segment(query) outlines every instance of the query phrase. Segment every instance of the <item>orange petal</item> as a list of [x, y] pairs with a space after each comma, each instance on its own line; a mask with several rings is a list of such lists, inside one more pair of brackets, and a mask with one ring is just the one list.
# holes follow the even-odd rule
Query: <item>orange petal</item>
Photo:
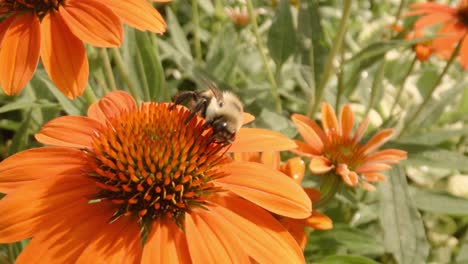
[[103, 3], [109, 7], [127, 24], [135, 28], [143, 31], [147, 30], [156, 33], [164, 33], [166, 28], [166, 24], [164, 20], [158, 11], [149, 3], [145, 0], [134, 0], [130, 1], [114, 0], [99, 0]]
[[339, 175], [345, 184], [352, 187], [356, 186], [359, 182], [359, 178], [356, 172], [352, 171], [347, 172], [349, 173], [343, 173], [339, 174]]
[[88, 109], [88, 117], [95, 119], [99, 121], [104, 124], [106, 124], [106, 121], [110, 119], [123, 113], [135, 110], [137, 107], [135, 100], [128, 93], [124, 91], [113, 91], [105, 96], [101, 99], [91, 105]]
[[79, 148], [91, 148], [92, 144], [92, 136], [101, 129], [101, 124], [97, 121], [90, 118], [79, 116], [63, 116], [52, 120], [45, 124], [39, 132], [35, 136], [36, 140], [44, 144], [59, 146]]
[[1, 44], [0, 55], [0, 83], [5, 93], [9, 95], [18, 94], [31, 79], [37, 66], [39, 58], [40, 45], [40, 23], [38, 17], [32, 13], [25, 12], [14, 16], [9, 20], [2, 21], [6, 26], [10, 21], [11, 23], [3, 36]]
[[[226, 225], [220, 222], [218, 217], [200, 212], [201, 213], [186, 214], [185, 221], [186, 236], [190, 253], [193, 263], [248, 263], [248, 257], [243, 251], [238, 249], [240, 245], [238, 239], [229, 235], [229, 233], [233, 231], [225, 227]], [[215, 229], [218, 227], [224, 228], [220, 230]], [[227, 240], [225, 240], [225, 233], [227, 230], [226, 236]]]
[[81, 40], [94, 46], [101, 47], [117, 47], [122, 43], [123, 35], [123, 29], [121, 21], [111, 9], [99, 1], [91, 0], [69, 0], [65, 3], [64, 7], [59, 9], [59, 11], [63, 19], [73, 34]]
[[333, 228], [333, 223], [331, 219], [327, 216], [321, 213], [314, 211], [310, 217], [304, 220], [304, 222], [307, 226], [315, 229], [324, 230], [328, 230]]
[[364, 134], [365, 130], [366, 130], [368, 125], [369, 119], [367, 116], [359, 125], [353, 138], [353, 141], [359, 142]]
[[0, 231], [0, 243], [9, 243], [30, 237], [39, 230], [43, 230], [44, 226], [48, 226], [51, 221], [61, 221], [61, 218], [57, 218], [51, 217], [51, 214], [63, 211], [69, 207], [74, 205], [78, 202], [85, 203], [89, 202], [87, 196], [96, 193], [96, 188], [90, 179], [88, 179], [80, 175], [69, 175], [45, 178], [23, 186], [0, 200]]
[[460, 48], [460, 63], [461, 65], [465, 70], [468, 69], [468, 37], [464, 36], [466, 37], [463, 40], [463, 42]]
[[274, 169], [276, 169], [280, 167], [280, 156], [278, 152], [263, 152], [261, 156], [261, 163], [265, 165]]
[[80, 174], [85, 166], [86, 162], [81, 151], [76, 149], [52, 147], [44, 147], [26, 150], [18, 153], [4, 160], [0, 164], [0, 192], [5, 193], [9, 193], [33, 181], [38, 179], [60, 175], [63, 173], [70, 174]]
[[229, 148], [228, 152], [257, 152], [276, 151], [280, 151], [287, 150], [297, 147], [293, 140], [282, 134], [274, 131], [264, 129], [252, 128], [241, 128], [236, 134], [236, 138], [233, 144]]
[[366, 182], [361, 183], [363, 184], [363, 187], [365, 190], [373, 192], [376, 191], [376, 187], [371, 184], [370, 184]]
[[303, 188], [306, 193], [311, 201], [314, 202], [318, 201], [319, 200], [321, 195], [319, 190], [318, 190], [314, 188], [309, 187], [305, 187]]
[[242, 121], [243, 125], [244, 125], [254, 121], [255, 120], [255, 116], [253, 116], [253, 115], [249, 113], [243, 112], [243, 123]]
[[380, 131], [371, 138], [361, 149], [361, 150], [365, 155], [370, 153], [376, 150], [389, 140], [393, 134], [393, 129], [385, 129], [381, 131]]
[[324, 128], [325, 133], [330, 133], [328, 132], [332, 131], [336, 133], [339, 133], [337, 117], [333, 109], [330, 104], [326, 103], [322, 103], [321, 113], [322, 115], [322, 125]]
[[222, 166], [222, 170], [229, 175], [215, 180], [217, 184], [258, 205], [268, 210], [277, 214], [287, 216], [293, 218], [305, 218], [311, 213], [311, 201], [301, 187], [282, 173], [259, 163], [245, 162], [232, 162]]
[[398, 163], [399, 161], [407, 158], [407, 153], [404, 151], [396, 149], [387, 149], [368, 155], [365, 159], [365, 163], [370, 162], [379, 162], [393, 164]]
[[339, 120], [340, 118], [340, 133], [343, 138], [349, 138], [353, 128], [354, 124], [354, 116], [350, 106], [346, 103], [341, 109], [340, 115]]
[[83, 43], [71, 32], [61, 16], [60, 12], [51, 12], [43, 18], [41, 22], [41, 59], [48, 74], [59, 90], [65, 95], [71, 99], [73, 99], [77, 96], [81, 95], [87, 83], [89, 74], [88, 63]]
[[151, 233], [148, 238], [143, 249], [142, 264], [163, 263], [191, 263], [191, 257], [190, 257], [185, 235], [181, 229], [175, 225], [174, 221], [157, 220], [153, 222]]
[[[104, 219], [101, 220], [104, 224], [97, 234], [95, 235], [95, 239], [88, 244], [86, 248], [78, 259], [76, 263], [139, 263], [141, 258], [142, 250], [140, 235], [140, 228], [134, 219], [129, 217], [121, 217], [114, 222], [110, 223]], [[108, 242], [112, 240], [112, 244]]]
[[355, 170], [358, 173], [371, 173], [383, 171], [391, 169], [391, 166], [387, 164], [381, 163], [367, 163], [359, 167]]
[[412, 9], [416, 9], [414, 10], [417, 11], [428, 13], [438, 12], [439, 13], [450, 13], [455, 14], [455, 9], [450, 7], [450, 6], [432, 2], [428, 2], [426, 3], [415, 3], [410, 5], [411, 10]]
[[448, 22], [443, 25], [441, 29], [437, 33], [438, 37], [434, 39], [431, 44], [434, 49], [436, 53], [447, 59], [449, 58], [459, 40], [462, 38], [465, 33], [465, 30], [460, 30], [460, 23], [450, 23]]
[[261, 163], [261, 153], [257, 152], [234, 152], [236, 153], [232, 153], [233, 159], [239, 161], [243, 161], [256, 162]]
[[294, 157], [296, 158], [292, 158], [287, 161], [282, 165], [280, 170], [287, 175], [293, 179], [296, 183], [300, 184], [302, 181], [304, 177], [305, 171], [305, 164], [303, 160], [299, 157]]
[[315, 174], [322, 174], [327, 172], [331, 170], [334, 166], [328, 159], [322, 156], [316, 156], [312, 158], [309, 164], [309, 168], [312, 173]]
[[382, 174], [378, 173], [364, 173], [363, 176], [364, 177], [366, 181], [371, 182], [377, 182], [386, 180], [386, 176]]
[[276, 219], [272, 215], [255, 205], [243, 199], [230, 196], [216, 202], [222, 206], [210, 207], [210, 212], [217, 215], [229, 228], [233, 234], [237, 236], [247, 254], [259, 263], [304, 263], [304, 259], [302, 251], [294, 239]]
[[305, 231], [304, 220], [302, 219], [293, 219], [283, 217], [279, 219], [280, 222], [294, 238], [299, 246], [304, 250], [307, 242], [307, 235]]
[[[0, 47], [3, 40], [4, 36], [12, 22], [15, 20], [16, 16], [9, 16], [9, 17], [3, 20], [0, 24]], [[1, 9], [0, 11], [1, 13]]]
[[453, 15], [445, 13], [432, 13], [427, 15], [423, 16], [416, 21], [413, 28], [416, 31], [420, 30], [424, 28], [433, 26], [434, 25], [443, 23], [450, 20], [457, 19], [453, 17]]
[[293, 114], [291, 118], [298, 130], [298, 131], [313, 151], [315, 153], [321, 153], [323, 148], [323, 144], [325, 136], [323, 132], [313, 121], [302, 115], [297, 114]]
[[316, 155], [321, 155], [321, 152], [319, 152], [310, 145], [307, 144], [297, 140], [294, 140], [297, 146], [297, 148], [293, 149], [290, 150], [290, 152], [294, 153], [300, 156], [307, 157], [312, 157]]

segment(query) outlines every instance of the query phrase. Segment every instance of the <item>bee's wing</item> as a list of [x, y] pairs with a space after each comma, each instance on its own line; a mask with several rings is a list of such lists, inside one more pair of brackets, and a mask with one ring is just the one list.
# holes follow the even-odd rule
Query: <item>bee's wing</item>
[[203, 81], [207, 84], [209, 88], [212, 92], [216, 100], [219, 104], [223, 104], [224, 103], [224, 99], [222, 93], [213, 83], [206, 79], [203, 79]]

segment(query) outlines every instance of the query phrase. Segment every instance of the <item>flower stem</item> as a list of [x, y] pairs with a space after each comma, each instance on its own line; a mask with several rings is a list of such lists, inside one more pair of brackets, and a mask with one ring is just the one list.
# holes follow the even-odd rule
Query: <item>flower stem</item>
[[96, 94], [94, 92], [93, 88], [88, 84], [85, 89], [83, 93], [83, 97], [89, 106], [98, 100]]
[[120, 52], [116, 48], [112, 48], [111, 51], [116, 64], [117, 68], [120, 73], [123, 80], [127, 85], [132, 96], [139, 99], [139, 96], [137, 91], [135, 87], [131, 81], [127, 72], [124, 65]]
[[399, 101], [401, 97], [404, 87], [409, 76], [412, 72], [417, 61], [417, 57], [415, 56], [412, 61], [405, 75], [402, 80], [400, 85], [398, 88], [397, 94], [393, 103], [390, 111], [390, 115], [392, 115], [395, 109], [395, 108]]
[[342, 16], [336, 36], [333, 42], [333, 45], [328, 55], [320, 81], [315, 94], [311, 93], [311, 97], [309, 101], [308, 111], [307, 115], [312, 119], [315, 112], [316, 112], [321, 101], [326, 86], [333, 71], [333, 63], [334, 59], [342, 44], [345, 33], [346, 33], [347, 25], [351, 9], [352, 0], [345, 0], [343, 6], [343, 12]]
[[[341, 104], [341, 98], [343, 94], [344, 90], [344, 67], [341, 67], [340, 70], [337, 75], [338, 82], [337, 85], [336, 104], [335, 105], [335, 112], [339, 113], [340, 102]], [[341, 59], [340, 59], [342, 63], [345, 61], [344, 53], [344, 49], [342, 47], [340, 54]]]
[[364, 116], [368, 116], [370, 110], [375, 107], [374, 106], [376, 99], [378, 90], [381, 86], [382, 85], [381, 81], [383, 80], [384, 76], [384, 72], [386, 63], [386, 59], [384, 57], [382, 61], [380, 64], [374, 77], [374, 78], [371, 89], [371, 93], [368, 105], [367, 104], [366, 110]]
[[277, 113], [281, 113], [282, 109], [281, 100], [278, 91], [278, 86], [273, 73], [269, 65], [266, 54], [263, 46], [261, 37], [258, 28], [257, 21], [252, 2], [252, 0], [246, 0], [247, 6], [248, 14], [251, 19], [253, 29], [256, 40], [256, 44], [262, 59], [264, 65], [267, 72], [268, 79], [271, 84], [271, 93], [275, 102], [275, 109]]
[[437, 88], [453, 63], [459, 52], [462, 41], [459, 41], [456, 47], [452, 53], [450, 58], [447, 62], [442, 72], [439, 76], [438, 78], [424, 98], [423, 101], [416, 110], [411, 116], [411, 117], [407, 119], [410, 122], [406, 122], [403, 127], [398, 137], [399, 138], [401, 138], [407, 131], [409, 127], [409, 123], [411, 123], [417, 119], [421, 113], [422, 111], [428, 104], [431, 100], [433, 94], [436, 88]]
[[202, 58], [201, 45], [199, 35], [199, 18], [198, 5], [198, 1], [196, 0], [192, 0], [192, 10], [193, 28], [193, 32], [195, 53], [195, 57], [198, 62], [202, 62]]
[[115, 79], [112, 71], [112, 67], [111, 66], [109, 57], [105, 48], [100, 48], [99, 51], [99, 56], [101, 59], [103, 63], [105, 76], [106, 76], [106, 79], [109, 85], [111, 90], [113, 91], [117, 90]]
[[338, 191], [340, 189], [342, 181], [341, 180], [338, 175], [332, 174], [334, 173], [330, 173], [322, 176], [320, 184], [320, 192], [321, 196], [319, 200], [313, 204], [314, 211], [315, 210], [321, 208], [328, 204]]

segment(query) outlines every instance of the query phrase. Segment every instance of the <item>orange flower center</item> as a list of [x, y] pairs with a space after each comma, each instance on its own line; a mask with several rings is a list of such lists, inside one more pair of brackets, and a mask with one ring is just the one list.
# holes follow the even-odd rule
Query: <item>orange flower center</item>
[[324, 156], [332, 162], [335, 166], [339, 164], [346, 164], [349, 169], [353, 170], [363, 161], [363, 156], [360, 150], [361, 148], [360, 144], [352, 138], [345, 138], [341, 136], [334, 131], [329, 131], [327, 135], [328, 139], [324, 144]]
[[214, 178], [223, 176], [213, 167], [228, 161], [224, 155], [223, 146], [209, 141], [212, 131], [203, 127], [204, 121], [198, 118], [194, 118], [188, 123], [184, 122], [191, 111], [182, 107], [169, 109], [169, 104], [153, 103], [144, 105], [138, 110], [127, 112], [111, 120], [106, 128], [94, 136], [92, 150], [87, 150], [92, 171], [88, 173], [95, 181], [100, 190], [93, 199], [98, 201], [109, 200], [117, 206], [113, 220], [123, 215], [127, 216], [132, 215], [137, 216], [140, 223], [147, 223], [153, 220], [166, 217], [180, 224], [183, 219], [185, 212], [193, 206], [203, 206], [205, 195], [221, 190], [213, 185], [210, 181]]
[[3, 0], [0, 4], [0, 16], [7, 15], [11, 13], [16, 12], [31, 11], [41, 18], [49, 12], [53, 10], [58, 10], [59, 6], [64, 3], [65, 0]]

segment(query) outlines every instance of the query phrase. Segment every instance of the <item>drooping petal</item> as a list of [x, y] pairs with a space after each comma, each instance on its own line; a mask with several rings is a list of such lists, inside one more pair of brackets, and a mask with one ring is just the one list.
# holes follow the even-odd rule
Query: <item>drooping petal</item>
[[339, 133], [338, 122], [336, 115], [333, 109], [330, 104], [326, 103], [322, 103], [321, 114], [322, 112], [322, 126], [323, 126], [326, 133], [330, 131], [334, 131], [335, 133]]
[[297, 146], [297, 148], [293, 149], [290, 150], [290, 152], [294, 153], [300, 156], [307, 157], [312, 157], [317, 155], [321, 155], [323, 153], [316, 151], [318, 150], [314, 148], [310, 145], [297, 140], [294, 140]]
[[267, 166], [275, 169], [279, 167], [280, 165], [280, 156], [278, 152], [263, 152], [261, 156], [261, 163]]
[[366, 181], [371, 182], [377, 182], [386, 180], [386, 176], [382, 174], [378, 173], [364, 173], [363, 176], [366, 180]]
[[130, 1], [126, 0], [99, 0], [108, 6], [127, 24], [135, 28], [143, 31], [147, 30], [156, 33], [164, 33], [166, 29], [166, 24], [164, 20], [158, 11], [149, 3], [145, 0], [134, 0]]
[[410, 8], [416, 11], [422, 12], [425, 13], [448, 13], [455, 14], [455, 9], [450, 7], [450, 6], [432, 2], [428, 2], [426, 3], [415, 3], [410, 5]]
[[305, 231], [305, 227], [303, 223], [304, 219], [279, 218], [280, 223], [288, 230], [288, 231], [294, 238], [299, 246], [304, 250], [307, 242], [307, 235]]
[[34, 148], [20, 152], [4, 160], [0, 164], [0, 193], [8, 193], [17, 189], [35, 180], [65, 174], [80, 174], [85, 164], [85, 160], [81, 151], [76, 149], [55, 147], [43, 147], [39, 148]]
[[314, 158], [313, 156], [309, 164], [309, 168], [313, 174], [322, 174], [327, 172], [331, 170], [334, 166], [328, 159], [322, 156], [315, 156]]
[[321, 213], [314, 211], [310, 217], [304, 220], [304, 223], [309, 227], [316, 229], [325, 230], [332, 229], [333, 227], [333, 223], [331, 219], [327, 216]]
[[159, 220], [161, 221], [154, 221], [150, 234], [144, 246], [141, 264], [166, 263], [172, 263], [177, 264], [191, 263], [191, 259], [185, 235], [181, 229], [175, 225], [175, 223], [171, 221]]
[[443, 57], [448, 59], [451, 55], [457, 43], [458, 43], [465, 33], [466, 32], [460, 29], [460, 24], [457, 23], [447, 22], [442, 27], [437, 33], [438, 37], [432, 40], [432, 46], [437, 54]]
[[87, 113], [88, 117], [95, 119], [99, 121], [104, 124], [108, 120], [125, 112], [128, 112], [136, 109], [136, 103], [132, 96], [130, 96], [127, 92], [121, 91], [113, 91], [105, 96], [101, 99], [90, 106]]
[[67, 147], [82, 148], [90, 148], [92, 145], [92, 136], [101, 129], [101, 123], [93, 119], [80, 116], [63, 116], [52, 120], [45, 124], [39, 132], [35, 136], [36, 140], [44, 144]]
[[216, 184], [235, 193], [240, 196], [274, 213], [294, 218], [304, 218], [308, 216], [312, 210], [310, 200], [299, 185], [277, 170], [270, 168], [262, 164], [249, 162], [232, 162], [222, 166], [221, 170], [229, 175], [215, 180]]
[[431, 13], [420, 18], [415, 22], [414, 27], [414, 31], [418, 31], [424, 28], [443, 23], [451, 20], [455, 20], [457, 19], [453, 17], [453, 15], [446, 13]]
[[[87, 203], [87, 196], [96, 193], [96, 187], [91, 182], [91, 180], [84, 177], [81, 175], [69, 175], [54, 177], [49, 177], [24, 186], [9, 194], [0, 200], [0, 230], [0, 243], [8, 243], [24, 239], [30, 237], [36, 232], [44, 228], [44, 224], [51, 221], [49, 217], [54, 212], [60, 212], [73, 205], [77, 202], [82, 202]], [[54, 221], [60, 221], [60, 217]]]
[[407, 158], [407, 153], [404, 151], [396, 149], [387, 149], [385, 150], [379, 151], [375, 153], [373, 153], [367, 156], [364, 160], [365, 164], [367, 162], [382, 162], [389, 163], [393, 164]]
[[222, 206], [216, 206], [210, 207], [210, 212], [217, 215], [229, 228], [233, 234], [237, 236], [242, 243], [242, 246], [246, 253], [259, 263], [304, 263], [303, 252], [294, 239], [276, 219], [272, 215], [255, 205], [246, 200], [230, 196], [214, 201]]
[[[306, 117], [302, 115], [297, 114], [293, 114], [291, 118], [297, 127], [298, 131], [313, 151], [315, 153], [321, 153], [323, 148], [323, 144], [325, 137], [323, 131], [312, 121]], [[316, 130], [311, 124], [315, 124]], [[321, 133], [317, 133], [317, 130], [321, 131]]]
[[[213, 219], [218, 217], [211, 215], [203, 214], [203, 212], [198, 213], [197, 209], [197, 213], [187, 214], [185, 220], [186, 236], [191, 257], [194, 264], [213, 263], [247, 263], [248, 259], [247, 255], [241, 250], [235, 248], [234, 246], [240, 246], [240, 243], [234, 238], [229, 239], [226, 241], [221, 231], [233, 232], [224, 227], [224, 230], [216, 230], [216, 227], [221, 226], [217, 221], [213, 221]], [[234, 245], [229, 243], [234, 241]], [[236, 256], [239, 252], [239, 258]], [[229, 238], [228, 234], [225, 238]], [[222, 227], [226, 226], [221, 224]]]
[[[97, 234], [102, 234], [103, 227], [108, 224], [108, 219], [112, 214], [114, 209], [110, 206], [110, 203], [96, 203], [90, 204], [85, 200], [80, 203], [75, 203], [72, 209], [67, 211], [60, 210], [53, 215], [48, 216], [51, 218], [47, 221], [47, 228], [42, 228], [36, 233], [31, 241], [21, 253], [16, 262], [18, 264], [41, 263], [76, 263], [76, 261], [93, 239], [96, 239]], [[54, 222], [56, 219], [61, 220]]]
[[305, 164], [303, 160], [299, 157], [295, 157], [288, 160], [281, 166], [280, 170], [284, 173], [290, 177], [295, 180], [295, 182], [300, 184], [301, 183], [305, 173]]
[[40, 23], [38, 17], [32, 13], [25, 12], [14, 16], [2, 22], [2, 25], [5, 26], [9, 23], [11, 23], [6, 31], [3, 35], [3, 39], [1, 43], [0, 54], [0, 84], [6, 94], [11, 95], [18, 94], [31, 79], [37, 66], [39, 58], [40, 44]]
[[341, 109], [339, 120], [340, 120], [340, 133], [343, 138], [349, 138], [351, 134], [354, 124], [354, 116], [350, 106], [346, 103]]
[[361, 140], [368, 125], [369, 119], [368, 117], [367, 117], [363, 119], [359, 125], [353, 137], [353, 141], [355, 141], [357, 142]]
[[387, 164], [381, 163], [367, 163], [359, 167], [355, 170], [358, 173], [371, 173], [383, 171], [391, 169], [391, 166]]
[[314, 188], [308, 187], [304, 187], [304, 191], [305, 191], [309, 198], [312, 202], [315, 202], [319, 200], [321, 196], [320, 191]]
[[241, 128], [236, 134], [236, 139], [230, 147], [228, 152], [255, 152], [278, 151], [282, 151], [291, 149], [297, 147], [293, 140], [290, 139], [286, 136], [277, 132], [272, 131], [264, 129], [252, 128]]
[[123, 263], [136, 264], [140, 262], [142, 251], [140, 236], [140, 229], [135, 220], [130, 217], [120, 217], [119, 219], [111, 223], [102, 219], [104, 224], [97, 235], [96, 233], [95, 239], [88, 244], [86, 248], [78, 259], [76, 263]]
[[370, 153], [376, 150], [377, 149], [389, 140], [393, 134], [393, 129], [385, 129], [381, 131], [380, 131], [371, 138], [361, 149], [361, 150], [365, 155]]
[[117, 47], [122, 43], [123, 35], [123, 29], [121, 21], [109, 7], [99, 1], [91, 0], [68, 0], [59, 11], [63, 19], [73, 34], [81, 40], [94, 46], [101, 47]]
[[60, 91], [69, 98], [72, 99], [82, 94], [87, 83], [89, 74], [88, 63], [84, 46], [81, 40], [76, 37], [70, 30], [61, 16], [60, 12], [51, 12], [43, 18], [41, 22], [41, 58], [45, 68], [49, 76]]
[[15, 19], [15, 16], [11, 16], [3, 20], [0, 24], [0, 48], [5, 34], [11, 24]]

